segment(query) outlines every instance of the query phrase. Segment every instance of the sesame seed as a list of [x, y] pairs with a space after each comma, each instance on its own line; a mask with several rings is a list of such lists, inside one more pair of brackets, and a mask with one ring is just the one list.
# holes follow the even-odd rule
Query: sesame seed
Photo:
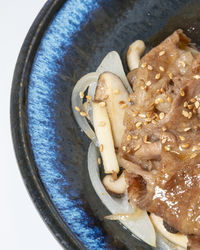
[[158, 79], [156, 80], [160, 79], [160, 75], [161, 77], [160, 73], [159, 73], [155, 75], [155, 79]]
[[122, 149], [124, 151], [126, 151], [126, 146], [123, 146]]
[[153, 70], [153, 67], [150, 65], [149, 66], [148, 64], [147, 69], [151, 71]]
[[163, 138], [161, 142], [162, 142], [162, 144], [166, 143], [167, 139], [168, 138]]
[[164, 99], [159, 97], [160, 98], [156, 98], [155, 103], [155, 104], [164, 103]]
[[180, 63], [182, 66], [183, 67], [187, 66], [186, 65], [184, 61], [180, 61]]
[[183, 89], [180, 89], [180, 94], [181, 96], [185, 96], [185, 93]]
[[84, 92], [81, 91], [79, 94], [80, 98], [83, 99], [84, 97]]
[[168, 75], [171, 80], [172, 80], [173, 76], [174, 75], [170, 72]]
[[145, 84], [147, 85], [145, 86], [150, 86], [152, 84], [151, 81], [147, 81]]
[[134, 149], [134, 151], [137, 151], [141, 146], [142, 145], [137, 145]]
[[141, 129], [142, 123], [143, 122], [137, 122], [136, 124], [136, 128]]
[[137, 116], [139, 112], [138, 111], [134, 111], [132, 115], [133, 117], [137, 117]]
[[131, 135], [128, 135], [127, 137], [127, 141], [130, 141], [131, 139]]
[[195, 103], [195, 107], [198, 109], [200, 105], [200, 104], [197, 100]]
[[192, 129], [188, 127], [189, 128], [184, 128], [185, 133], [186, 132]]
[[87, 115], [86, 112], [80, 112], [80, 115], [84, 117], [88, 116]]
[[144, 114], [140, 113], [142, 114], [137, 115], [142, 118], [146, 118], [146, 114]]
[[183, 136], [179, 136], [180, 140], [183, 141], [185, 140], [185, 137]]
[[170, 96], [168, 96], [167, 99], [168, 102], [171, 103], [173, 102], [173, 98]]
[[193, 109], [193, 105], [191, 104], [189, 104], [188, 107], [189, 110]]
[[147, 118], [146, 117], [145, 122], [151, 122], [152, 119], [151, 118]]
[[191, 98], [190, 101], [190, 102], [195, 103], [196, 101], [196, 99], [195, 98]]
[[189, 147], [190, 145], [187, 143], [185, 143], [180, 146], [184, 149], [185, 149]]
[[75, 110], [79, 112], [80, 112], [80, 108], [77, 106], [75, 106]]
[[185, 110], [184, 111], [183, 109], [182, 114], [184, 117], [188, 117], [189, 113]]
[[161, 94], [161, 91], [162, 90], [158, 89], [155, 91], [159, 94]]
[[160, 120], [162, 120], [165, 116], [165, 115], [162, 111], [159, 115]]
[[120, 101], [119, 102], [120, 106], [121, 105], [126, 103], [122, 100]]
[[131, 98], [129, 97], [127, 101], [130, 102], [131, 102]]
[[186, 107], [188, 106], [188, 102], [186, 101], [185, 101], [183, 106]]
[[144, 68], [147, 66], [147, 63], [145, 62], [141, 64], [141, 67]]
[[160, 89], [161, 93], [164, 93], [166, 91], [164, 90], [166, 89], [162, 88]]
[[190, 159], [192, 159], [196, 157], [197, 155], [197, 153], [193, 153], [192, 155], [191, 153]]
[[164, 132], [168, 129], [166, 127], [162, 127], [162, 131]]
[[165, 151], [168, 151], [166, 152], [170, 151], [170, 145], [165, 145], [167, 146], [164, 146]]
[[103, 127], [106, 125], [106, 122], [102, 121], [100, 121], [98, 125], [98, 126]]
[[114, 92], [114, 94], [119, 94], [120, 90], [119, 92], [119, 89], [115, 89]]
[[140, 87], [142, 90], [146, 90], [147, 88], [148, 87], [143, 85]]
[[158, 123], [154, 120], [150, 121], [153, 123], [151, 124], [155, 124], [154, 125]]
[[193, 114], [191, 113], [193, 112], [189, 112], [188, 117], [188, 119], [191, 119]]
[[128, 104], [122, 104], [121, 107], [121, 109], [124, 109], [128, 107]]
[[103, 152], [103, 144], [101, 144], [99, 148], [100, 152]]
[[161, 66], [159, 67], [160, 71], [164, 72], [164, 67]]
[[200, 80], [200, 75], [194, 75], [193, 78], [198, 80], [199, 78]]
[[102, 158], [98, 157], [98, 164], [101, 165], [101, 159]]
[[195, 106], [193, 109], [193, 113], [196, 114], [197, 112], [197, 110]]
[[90, 95], [86, 95], [87, 100], [92, 100], [92, 97]]
[[159, 56], [161, 56], [165, 54], [165, 51], [160, 51], [159, 54]]
[[104, 102], [100, 102], [99, 105], [101, 107], [105, 107], [106, 105], [106, 103]]

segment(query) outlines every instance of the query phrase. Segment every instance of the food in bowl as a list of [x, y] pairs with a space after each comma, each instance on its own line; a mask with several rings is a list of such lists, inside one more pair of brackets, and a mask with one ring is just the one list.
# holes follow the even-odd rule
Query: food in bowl
[[[152, 246], [156, 246], [156, 237], [155, 230], [161, 234], [170, 241], [184, 248], [196, 249], [200, 248], [200, 200], [199, 196], [200, 186], [200, 137], [199, 128], [200, 106], [200, 53], [190, 43], [190, 39], [179, 29], [154, 48], [147, 53], [140, 59], [145, 50], [145, 43], [139, 40], [134, 42], [129, 48], [127, 54], [127, 61], [130, 71], [126, 78], [119, 55], [115, 52], [110, 52], [101, 63], [96, 72], [90, 73], [80, 79], [74, 88], [72, 96], [72, 106], [77, 122], [94, 143], [89, 148], [88, 167], [92, 183], [99, 197], [112, 213], [107, 219], [119, 220], [136, 236]], [[105, 176], [101, 180], [97, 167], [92, 166], [95, 162], [100, 164], [102, 159]], [[99, 148], [101, 159], [99, 156], [94, 145]]]

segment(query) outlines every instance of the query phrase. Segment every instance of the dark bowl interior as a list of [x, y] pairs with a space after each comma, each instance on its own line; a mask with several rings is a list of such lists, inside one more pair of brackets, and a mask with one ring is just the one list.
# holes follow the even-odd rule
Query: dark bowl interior
[[106, 54], [112, 50], [118, 51], [123, 61], [124, 66], [127, 71], [125, 57], [128, 45], [138, 38], [144, 40], [147, 46], [147, 50], [156, 45], [176, 29], [182, 28], [187, 35], [192, 38], [192, 42], [200, 45], [200, 1], [178, 0], [170, 0], [166, 1], [156, 0], [149, 1], [143, 0], [127, 0], [123, 1], [117, 0], [91, 0], [85, 1], [77, 0], [59, 1], [48, 1], [33, 24], [21, 50], [14, 76], [11, 100], [11, 118], [13, 138], [16, 154], [24, 180], [33, 200], [46, 222], [62, 245], [67, 249], [83, 248], [92, 249], [152, 249], [148, 246], [136, 239], [117, 222], [112, 222], [102, 219], [109, 213], [93, 190], [87, 171], [87, 153], [89, 141], [77, 125], [72, 114], [70, 99], [73, 87], [77, 80], [88, 72], [94, 71]]

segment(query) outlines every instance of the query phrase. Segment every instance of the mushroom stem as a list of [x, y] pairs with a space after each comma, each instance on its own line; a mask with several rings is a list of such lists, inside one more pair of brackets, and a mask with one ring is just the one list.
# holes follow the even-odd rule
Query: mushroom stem
[[107, 175], [103, 178], [102, 182], [105, 188], [109, 191], [115, 194], [124, 194], [126, 190], [127, 187], [124, 175], [124, 173], [122, 173], [119, 178], [115, 180], [115, 178], [113, 178], [113, 175]]

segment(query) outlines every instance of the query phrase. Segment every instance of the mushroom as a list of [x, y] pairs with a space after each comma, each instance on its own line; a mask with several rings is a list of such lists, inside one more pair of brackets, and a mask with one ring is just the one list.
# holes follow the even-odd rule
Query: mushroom
[[113, 175], [107, 175], [103, 178], [102, 182], [105, 188], [110, 192], [114, 194], [120, 195], [125, 193], [127, 187], [124, 175], [124, 173], [122, 173], [119, 178], [115, 179]]
[[125, 126], [123, 125], [124, 113], [127, 106], [128, 108], [128, 104], [127, 102], [129, 95], [120, 78], [116, 75], [110, 72], [105, 72], [100, 75], [97, 86], [95, 96], [95, 101], [104, 101], [106, 104], [109, 117], [113, 134], [114, 142], [115, 147], [118, 148], [121, 146], [122, 138], [123, 135], [125, 130]]
[[145, 45], [143, 41], [141, 40], [136, 40], [136, 41], [132, 43], [129, 47], [127, 54], [127, 63], [130, 71], [134, 70], [134, 69], [138, 68], [140, 62], [140, 58], [142, 54], [143, 54], [145, 49]]
[[119, 171], [119, 167], [115, 151], [112, 133], [109, 119], [107, 111], [105, 102], [99, 102], [101, 103], [94, 102], [92, 103], [93, 111], [93, 123], [96, 135], [98, 140], [100, 152], [102, 157], [104, 169], [105, 173], [111, 173], [115, 172], [118, 173]]

